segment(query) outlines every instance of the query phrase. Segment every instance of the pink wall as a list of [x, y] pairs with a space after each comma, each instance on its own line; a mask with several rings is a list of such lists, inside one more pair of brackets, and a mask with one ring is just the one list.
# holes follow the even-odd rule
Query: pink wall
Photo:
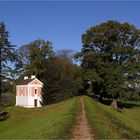
[[34, 80], [29, 84], [32, 85], [41, 85], [41, 83], [37, 80], [36, 79]]
[[[28, 87], [24, 86], [26, 85], [21, 85], [20, 87], [16, 87], [16, 95], [19, 96], [28, 96]], [[34, 98], [35, 94], [35, 89], [37, 89], [37, 96], [41, 96], [41, 87], [38, 87], [35, 86], [31, 87], [31, 96], [33, 96]], [[41, 84], [38, 80], [34, 80], [29, 84], [32, 85], [41, 85]]]
[[32, 87], [31, 90], [31, 96], [35, 96], [35, 89], [37, 89], [37, 96], [40, 96], [41, 94], [41, 87]]
[[17, 90], [16, 94], [17, 92], [17, 95], [21, 96], [25, 96], [26, 93], [24, 92], [27, 91], [25, 86], [21, 86], [23, 87], [17, 87], [16, 91]]

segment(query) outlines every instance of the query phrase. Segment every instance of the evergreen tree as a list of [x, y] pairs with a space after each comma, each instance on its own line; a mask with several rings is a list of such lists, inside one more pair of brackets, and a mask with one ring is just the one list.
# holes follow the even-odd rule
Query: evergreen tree
[[16, 58], [14, 47], [11, 43], [8, 38], [9, 37], [9, 33], [6, 29], [5, 25], [2, 21], [0, 24], [0, 56], [1, 54], [0, 59], [0, 101], [1, 99], [2, 84], [3, 80], [10, 78], [10, 75], [12, 71], [12, 67], [11, 69], [9, 62], [14, 62]]

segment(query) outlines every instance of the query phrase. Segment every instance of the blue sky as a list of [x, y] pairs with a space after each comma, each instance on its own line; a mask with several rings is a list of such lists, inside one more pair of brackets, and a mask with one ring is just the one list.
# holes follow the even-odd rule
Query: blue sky
[[116, 20], [120, 22], [130, 22], [128, 23], [133, 24], [138, 28], [140, 28], [140, 1], [130, 2], [123, 2], [117, 1], [119, 2], [107, 1], [109, 2], [101, 1], [97, 2], [87, 1], [89, 2], [79, 1], [76, 2], [72, 1], [66, 2], [62, 1], [56, 2], [58, 1], [49, 2], [45, 1], [39, 2], [31, 2], [33, 1], [27, 2], [10, 2], [0, 2], [0, 21], [4, 21], [6, 25], [7, 29], [10, 33], [10, 41], [18, 47], [25, 44], [29, 43], [34, 40], [39, 38], [51, 41], [55, 50], [64, 49], [72, 49], [78, 52], [82, 48], [81, 35], [88, 29], [92, 26], [96, 25], [111, 19]]

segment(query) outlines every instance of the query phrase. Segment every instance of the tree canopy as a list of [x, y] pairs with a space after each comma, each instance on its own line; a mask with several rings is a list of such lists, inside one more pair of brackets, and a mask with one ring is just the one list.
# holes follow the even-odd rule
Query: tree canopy
[[53, 55], [52, 45], [51, 42], [40, 39], [36, 40], [28, 44], [21, 47], [17, 50], [18, 58], [16, 66], [16, 70], [19, 71], [19, 75], [35, 75], [39, 78], [41, 78], [42, 75], [41, 75], [44, 70], [44, 67], [45, 61]]
[[80, 73], [80, 67], [79, 67], [76, 65], [67, 60], [62, 58], [63, 57], [54, 57], [49, 59], [46, 62], [46, 71], [44, 74], [44, 80], [45, 89], [43, 99], [43, 103], [46, 104], [54, 102], [56, 102], [69, 98], [79, 95], [80, 95], [81, 84]]
[[81, 51], [82, 52], [77, 55], [81, 60], [81, 64], [83, 72], [82, 77], [82, 78], [87, 85], [89, 81], [92, 83], [93, 90], [95, 94], [99, 94], [101, 98], [103, 96], [111, 95], [112, 98], [117, 98], [121, 93], [126, 91], [127, 88], [131, 88], [133, 84], [134, 85], [139, 84], [140, 68], [140, 30], [138, 29], [133, 25], [131, 25], [127, 23], [120, 23], [116, 21], [108, 21], [97, 26], [93, 26], [82, 35], [82, 40], [83, 46]]

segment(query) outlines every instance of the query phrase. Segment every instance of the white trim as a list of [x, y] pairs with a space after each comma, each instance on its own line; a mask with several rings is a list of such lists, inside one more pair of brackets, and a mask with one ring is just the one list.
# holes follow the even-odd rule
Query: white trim
[[29, 94], [31, 97], [32, 90], [31, 86], [30, 89]]
[[30, 83], [34, 81], [35, 80], [36, 80], [42, 85], [44, 84], [39, 80], [36, 78], [34, 79], [30, 82], [27, 84], [30, 85]]
[[27, 85], [30, 87], [42, 87], [42, 85], [37, 85], [33, 84], [35, 85]]
[[25, 96], [27, 96], [26, 93], [26, 85], [25, 88]]
[[28, 97], [29, 95], [29, 86], [27, 86], [28, 88]]

